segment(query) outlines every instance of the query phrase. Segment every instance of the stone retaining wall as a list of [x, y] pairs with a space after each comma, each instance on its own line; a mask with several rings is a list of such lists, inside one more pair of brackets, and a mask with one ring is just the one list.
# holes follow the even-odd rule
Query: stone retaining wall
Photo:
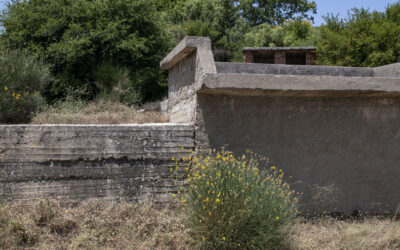
[[187, 125], [159, 124], [147, 125], [28, 125], [0, 126], [0, 201], [19, 199], [33, 199], [43, 197], [51, 197], [66, 201], [77, 201], [89, 198], [100, 197], [111, 200], [118, 199], [134, 200], [146, 197], [158, 202], [168, 201], [168, 192], [175, 190], [170, 175], [170, 167], [174, 165], [172, 158], [177, 158], [193, 149], [194, 145], [194, 133], [193, 126]]

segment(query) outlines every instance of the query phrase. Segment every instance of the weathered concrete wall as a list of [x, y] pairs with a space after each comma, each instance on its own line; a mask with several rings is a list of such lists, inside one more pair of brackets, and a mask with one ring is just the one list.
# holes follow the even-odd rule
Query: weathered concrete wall
[[196, 96], [196, 91], [206, 74], [216, 74], [216, 67], [213, 59], [213, 55], [211, 49], [211, 39], [204, 37], [185, 37], [160, 63], [160, 68], [169, 70], [169, 100], [163, 103], [164, 109], [169, 115], [170, 121], [176, 123], [193, 123], [195, 118]]
[[327, 66], [319, 66], [297, 65], [279, 65], [269, 64], [247, 63], [236, 63], [216, 62], [217, 73], [237, 73], [260, 74], [265, 74], [288, 75], [296, 75], [335, 76], [358, 77], [370, 77], [374, 76], [374, 70], [371, 68], [349, 67]]
[[170, 175], [170, 167], [174, 165], [173, 157], [178, 158], [194, 148], [193, 138], [194, 134], [193, 126], [188, 125], [156, 124], [148, 125], [49, 125], [27, 126], [0, 126], [0, 201], [15, 199], [32, 199], [42, 197], [52, 197], [67, 201], [77, 201], [93, 197], [102, 197], [108, 199], [126, 199], [133, 200], [145, 197], [160, 202], [168, 201], [167, 192], [175, 190]]
[[400, 98], [283, 97], [219, 95], [200, 94], [197, 99], [202, 113], [206, 138], [198, 138], [203, 141], [208, 141], [212, 148], [226, 147], [240, 154], [249, 149], [269, 157], [271, 164], [275, 164], [285, 172], [286, 176], [293, 176], [288, 181], [293, 184], [296, 190], [303, 193], [302, 208], [306, 211], [337, 211], [350, 213], [356, 209], [371, 212], [395, 211], [400, 204]]
[[400, 78], [400, 63], [394, 63], [396, 64], [392, 64], [374, 68], [374, 76], [377, 77], [387, 77]]
[[[232, 63], [215, 63], [212, 57], [203, 57], [195, 63], [199, 65], [215, 65], [215, 70], [196, 71], [195, 83], [190, 88], [188, 96], [182, 90], [179, 99], [192, 98], [189, 108], [192, 118], [188, 120], [195, 126], [195, 146], [197, 150], [224, 146], [238, 153], [251, 149], [270, 158], [278, 167], [283, 169], [296, 190], [303, 193], [302, 206], [303, 211], [322, 211], [350, 213], [357, 209], [367, 212], [394, 212], [400, 208], [400, 114], [400, 73], [399, 63], [376, 68], [362, 68], [311, 66], [300, 66]], [[179, 51], [185, 51], [184, 44], [180, 43], [163, 61], [166, 65], [182, 60]], [[211, 46], [200, 43], [205, 39], [190, 37], [190, 44], [196, 44], [198, 60], [200, 51], [206, 55]], [[170, 110], [183, 108], [181, 102], [169, 106]]]

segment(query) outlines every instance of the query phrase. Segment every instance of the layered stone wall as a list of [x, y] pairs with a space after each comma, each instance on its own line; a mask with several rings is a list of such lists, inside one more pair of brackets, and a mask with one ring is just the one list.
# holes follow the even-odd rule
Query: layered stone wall
[[67, 202], [99, 197], [112, 200], [119, 199], [137, 200], [145, 197], [158, 202], [168, 201], [167, 193], [174, 190], [169, 168], [174, 165], [172, 158], [178, 158], [193, 149], [194, 145], [193, 139], [194, 135], [193, 127], [189, 125], [157, 124], [143, 125], [30, 125], [0, 126], [0, 201], [19, 199], [27, 200], [43, 197], [53, 197]]

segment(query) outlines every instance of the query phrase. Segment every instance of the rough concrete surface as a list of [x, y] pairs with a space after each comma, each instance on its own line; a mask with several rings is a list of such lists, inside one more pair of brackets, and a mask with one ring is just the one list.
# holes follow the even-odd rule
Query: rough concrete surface
[[281, 65], [271, 64], [249, 63], [238, 63], [220, 62], [216, 62], [217, 72], [220, 73], [236, 73], [265, 74], [288, 75], [312, 75], [319, 76], [317, 75], [335, 76], [358, 77], [374, 77], [374, 71], [372, 68], [350, 67], [328, 66], [319, 66], [297, 65]]
[[[271, 163], [284, 170], [288, 180], [298, 192], [302, 192], [302, 209], [306, 211], [336, 211], [350, 213], [357, 209], [370, 212], [395, 211], [400, 204], [400, 153], [400, 98], [297, 98], [291, 97], [237, 96], [210, 95], [200, 94], [197, 99], [202, 113], [202, 119], [206, 138], [200, 138], [196, 131], [197, 140], [208, 141], [211, 148], [224, 147], [241, 155], [247, 148], [270, 158]], [[333, 191], [337, 193], [329, 201], [319, 201], [316, 197], [320, 196], [317, 187], [332, 186], [337, 190], [328, 190], [326, 195]]]
[[166, 193], [174, 190], [170, 176], [170, 167], [176, 163], [171, 158], [178, 158], [193, 149], [194, 145], [193, 138], [194, 134], [193, 127], [189, 125], [155, 124], [148, 125], [42, 125], [0, 126], [0, 201], [15, 199], [32, 199], [42, 197], [52, 197], [67, 201], [81, 200], [93, 197], [103, 197], [107, 199], [137, 199], [147, 197], [159, 202], [164, 202], [169, 198]]
[[[322, 211], [350, 213], [357, 209], [371, 213], [394, 212], [400, 207], [400, 118], [400, 77], [399, 63], [377, 68], [360, 68], [313, 66], [301, 66], [229, 63], [215, 63], [211, 57], [204, 57], [195, 64], [215, 65], [217, 72], [196, 71], [196, 80], [192, 87], [184, 86], [178, 99], [185, 100], [185, 92], [193, 99], [188, 106], [181, 101], [169, 106], [178, 115], [180, 110], [190, 109], [189, 113], [194, 115], [191, 120], [195, 129], [195, 146], [197, 150], [224, 146], [239, 154], [249, 149], [266, 156], [274, 163], [285, 171], [287, 179], [296, 190], [303, 193], [301, 207], [303, 211], [318, 212]], [[199, 59], [199, 51], [211, 50], [207, 47], [199, 46], [196, 53]], [[192, 89], [189, 93], [183, 89]]]

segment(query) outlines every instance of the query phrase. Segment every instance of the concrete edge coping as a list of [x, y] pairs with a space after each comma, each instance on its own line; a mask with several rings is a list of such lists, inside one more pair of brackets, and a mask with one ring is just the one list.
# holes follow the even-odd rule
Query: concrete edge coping
[[201, 37], [187, 36], [171, 51], [168, 53], [160, 63], [160, 68], [163, 69], [167, 70], [173, 67], [176, 63], [180, 61], [185, 57], [197, 49], [200, 48], [211, 50], [211, 42], [210, 38], [206, 37]]
[[0, 128], [9, 127], [126, 127], [131, 128], [156, 127], [158, 128], [163, 127], [192, 127], [192, 124], [187, 123], [183, 124], [173, 123], [146, 123], [142, 124], [0, 124]]
[[212, 89], [216, 90], [221, 89], [251, 90], [290, 91], [301, 91], [316, 92], [320, 91], [343, 92], [379, 92], [400, 93], [400, 78], [372, 77], [354, 77], [332, 76], [298, 75], [284, 75], [262, 74], [227, 73], [226, 73], [222, 73], [215, 75], [211, 74], [207, 74], [201, 86], [201, 89]]
[[305, 46], [301, 47], [245, 47], [241, 50], [244, 51], [313, 51], [317, 50], [317, 47], [311, 46]]

